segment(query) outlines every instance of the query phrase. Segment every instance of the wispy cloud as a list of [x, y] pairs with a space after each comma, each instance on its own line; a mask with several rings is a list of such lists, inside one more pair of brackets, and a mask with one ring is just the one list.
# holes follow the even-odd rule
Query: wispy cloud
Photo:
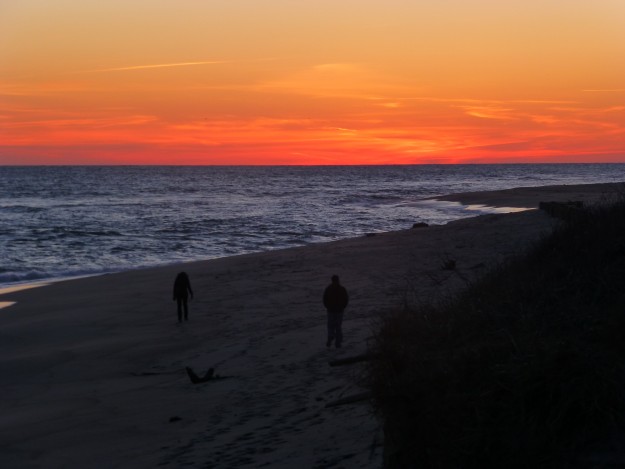
[[169, 63], [136, 65], [120, 67], [106, 68], [100, 69], [84, 70], [77, 73], [91, 73], [106, 72], [129, 71], [164, 68], [185, 67], [193, 66], [212, 65], [229, 64], [245, 62], [262, 62], [279, 60], [279, 58], [272, 57], [268, 58], [262, 58], [246, 60], [222, 60], [204, 61], [182, 62]]
[[514, 114], [514, 110], [510, 108], [502, 108], [486, 106], [454, 106], [462, 109], [469, 115], [475, 117], [486, 119], [509, 120], [516, 119], [510, 114]]
[[166, 68], [181, 67], [203, 65], [210, 65], [232, 63], [229, 61], [201, 61], [197, 62], [188, 62], [172, 63], [158, 64], [140, 65], [121, 67], [101, 69], [89, 70], [82, 71], [82, 73], [112, 72], [119, 71], [128, 71], [149, 69]]
[[[255, 87], [256, 91], [305, 96], [316, 98], [352, 99], [356, 100], [367, 99], [372, 95], [377, 96], [386, 96], [390, 93], [396, 94], [405, 90], [399, 85], [395, 84], [395, 79], [359, 63], [321, 63], [294, 70], [278, 78], [260, 83]], [[391, 101], [393, 98], [382, 98]]]

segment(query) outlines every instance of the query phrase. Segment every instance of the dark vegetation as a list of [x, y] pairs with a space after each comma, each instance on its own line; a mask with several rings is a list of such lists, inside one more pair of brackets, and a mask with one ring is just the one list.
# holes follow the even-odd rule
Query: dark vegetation
[[625, 424], [625, 198], [617, 202], [588, 209], [576, 209], [561, 226], [522, 257], [511, 260], [473, 284], [460, 295], [439, 305], [423, 305], [409, 311], [402, 311], [383, 319], [372, 352], [383, 358], [371, 362], [369, 375], [374, 401], [385, 425], [385, 467], [390, 468], [561, 468], [618, 467], [591, 462], [602, 457], [610, 459], [606, 442], [623, 432]]

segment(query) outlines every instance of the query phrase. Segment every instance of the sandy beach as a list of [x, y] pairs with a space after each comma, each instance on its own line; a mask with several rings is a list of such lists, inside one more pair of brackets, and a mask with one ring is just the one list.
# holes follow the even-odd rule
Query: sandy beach
[[[383, 437], [380, 424], [367, 401], [326, 408], [329, 403], [363, 392], [357, 383], [364, 370], [361, 364], [332, 368], [328, 361], [365, 352], [379, 314], [410, 303], [452, 294], [492, 266], [519, 252], [551, 230], [557, 222], [539, 209], [514, 213], [486, 215], [443, 224], [301, 247], [72, 280], [0, 295], [0, 302], [16, 302], [0, 311], [0, 373], [1, 379], [0, 468], [102, 467], [107, 468], [200, 467], [340, 468], [381, 467]], [[617, 184], [512, 189], [505, 191], [449, 195], [439, 200], [503, 207], [537, 208], [540, 201], [580, 200], [594, 204], [622, 188]], [[344, 322], [345, 345], [340, 349], [326, 348], [325, 312], [321, 303], [321, 294], [335, 272], [351, 294]], [[195, 293], [188, 322], [178, 324], [172, 294], [173, 279], [181, 269], [188, 273]], [[221, 378], [198, 384], [191, 384], [184, 367], [190, 367], [201, 375], [211, 366]], [[454, 259], [456, 270], [445, 270], [443, 264]]]

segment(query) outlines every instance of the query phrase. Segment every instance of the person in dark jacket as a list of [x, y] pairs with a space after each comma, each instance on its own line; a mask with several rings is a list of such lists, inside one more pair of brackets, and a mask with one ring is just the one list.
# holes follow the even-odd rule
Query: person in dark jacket
[[329, 348], [334, 340], [336, 348], [341, 347], [343, 337], [342, 328], [343, 313], [348, 304], [349, 299], [347, 291], [340, 283], [338, 275], [334, 275], [330, 278], [332, 283], [325, 289], [323, 296], [323, 303], [327, 311], [327, 317], [328, 335], [326, 345]]
[[193, 292], [191, 287], [189, 278], [186, 272], [180, 272], [176, 277], [173, 289], [173, 298], [177, 303], [178, 322], [182, 322], [182, 311], [184, 308], [184, 317], [185, 321], [188, 320], [188, 297], [189, 293], [192, 300], [193, 296]]

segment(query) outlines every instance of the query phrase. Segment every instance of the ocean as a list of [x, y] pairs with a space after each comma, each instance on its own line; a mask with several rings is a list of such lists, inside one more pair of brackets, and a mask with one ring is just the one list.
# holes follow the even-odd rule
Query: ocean
[[291, 247], [386, 231], [410, 228], [414, 223], [443, 224], [456, 219], [494, 211], [489, 208], [470, 210], [456, 203], [424, 201], [428, 197], [460, 192], [494, 190], [516, 187], [625, 181], [625, 164], [516, 164], [512, 165], [460, 165], [277, 167], [190, 167], [118, 166], [104, 167], [82, 166], [0, 167], [0, 285], [95, 274]]

